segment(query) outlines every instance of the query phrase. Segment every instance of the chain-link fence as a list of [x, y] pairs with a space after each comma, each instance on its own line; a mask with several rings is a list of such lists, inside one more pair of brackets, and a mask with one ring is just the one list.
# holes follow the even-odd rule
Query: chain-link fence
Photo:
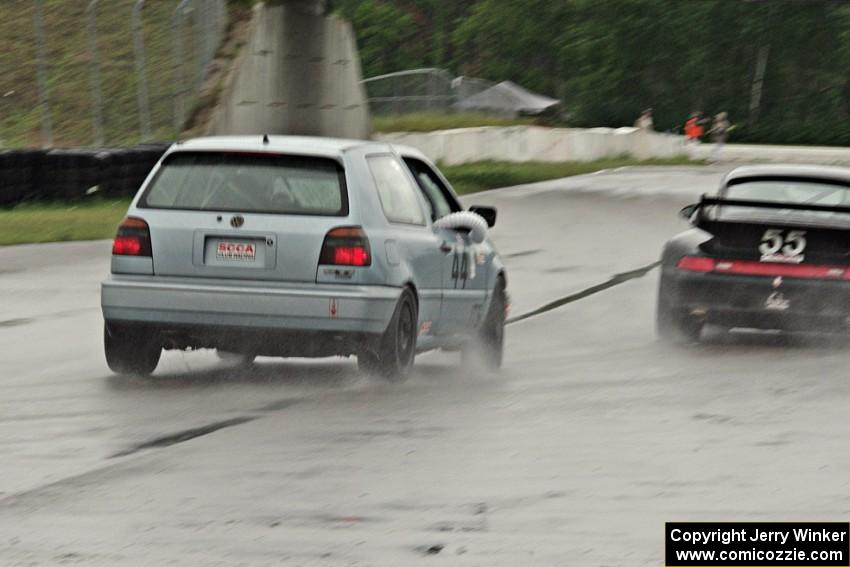
[[451, 85], [453, 77], [446, 70], [431, 68], [402, 71], [368, 78], [362, 81], [367, 93], [371, 113], [375, 115], [398, 114], [426, 111], [446, 111], [455, 100]]
[[0, 4], [0, 145], [7, 147], [36, 146], [85, 146], [120, 145], [155, 139], [172, 139], [186, 122], [201, 91], [209, 67], [223, 39], [228, 20], [227, 0], [3, 0]]
[[386, 115], [425, 112], [452, 112], [454, 104], [493, 86], [492, 82], [482, 79], [466, 77], [453, 77], [447, 70], [435, 68], [424, 68], [403, 71], [367, 78], [362, 81], [367, 92], [370, 111], [373, 115]]

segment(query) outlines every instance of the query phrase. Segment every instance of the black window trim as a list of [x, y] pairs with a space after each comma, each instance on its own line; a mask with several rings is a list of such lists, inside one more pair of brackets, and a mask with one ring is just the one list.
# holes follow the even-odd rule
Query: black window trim
[[421, 186], [417, 177], [406, 160], [413, 160], [423, 165], [435, 175], [438, 182], [436, 185], [448, 203], [452, 213], [463, 211], [463, 208], [452, 191], [451, 186], [436, 166], [434, 166], [418, 156], [399, 154], [406, 167], [407, 167], [424, 197], [431, 205], [433, 210], [434, 204], [429, 194]]

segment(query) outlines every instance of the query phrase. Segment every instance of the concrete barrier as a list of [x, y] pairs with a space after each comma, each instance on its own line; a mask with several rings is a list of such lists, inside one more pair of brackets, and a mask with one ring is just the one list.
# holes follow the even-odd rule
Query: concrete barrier
[[419, 133], [413, 132], [380, 133], [372, 137], [377, 140], [416, 147], [433, 160], [452, 165], [488, 160], [516, 162], [533, 161], [553, 162], [572, 161], [591, 161], [607, 158], [627, 156], [639, 159], [687, 157], [698, 160], [715, 160], [733, 163], [794, 163], [850, 166], [850, 148], [833, 147], [726, 144], [718, 156], [712, 155], [714, 143], [686, 144], [683, 136], [643, 131], [631, 127], [615, 128], [549, 128], [534, 126], [512, 126], [508, 127], [475, 127]]
[[593, 128], [587, 129], [565, 128], [549, 128], [534, 126], [512, 126], [508, 127], [477, 127], [425, 132], [403, 132], [375, 134], [374, 138], [381, 141], [415, 147], [427, 155], [430, 159], [451, 165], [487, 160], [519, 162], [530, 161], [558, 162], [569, 161], [591, 161], [622, 156], [630, 156], [638, 159], [667, 158], [686, 155], [684, 137], [652, 132], [646, 132], [633, 128]]
[[715, 144], [697, 144], [687, 146], [688, 155], [694, 159], [703, 159], [708, 160], [716, 158], [721, 162], [744, 163], [760, 162], [835, 165], [850, 166], [850, 148], [840, 147], [794, 146], [761, 145], [725, 144], [718, 156], [712, 156]]

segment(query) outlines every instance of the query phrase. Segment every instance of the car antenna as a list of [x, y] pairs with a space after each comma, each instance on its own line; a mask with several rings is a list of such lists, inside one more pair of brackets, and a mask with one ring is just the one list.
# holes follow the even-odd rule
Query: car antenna
[[264, 145], [268, 145], [269, 143], [269, 139], [268, 134], [264, 134], [262, 140]]

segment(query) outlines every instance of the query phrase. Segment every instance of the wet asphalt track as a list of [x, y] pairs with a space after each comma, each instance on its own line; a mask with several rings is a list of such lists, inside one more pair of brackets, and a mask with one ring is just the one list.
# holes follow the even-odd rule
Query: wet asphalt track
[[675, 211], [715, 185], [721, 170], [709, 168], [631, 168], [474, 196], [470, 202], [497, 205], [501, 214], [494, 238], [507, 261], [514, 316], [576, 293], [578, 300], [509, 326], [506, 366], [498, 376], [458, 367], [457, 355], [437, 353], [420, 356], [412, 379], [394, 386], [358, 375], [353, 362], [263, 360], [248, 372], [227, 366], [210, 353], [167, 353], [154, 378], [133, 379], [111, 376], [102, 359], [97, 285], [108, 267], [108, 242], [0, 248], [0, 455], [0, 564], [373, 565], [660, 565], [664, 520], [846, 520], [850, 514], [850, 439], [846, 416], [850, 402], [849, 354], [846, 341], [764, 335], [712, 336], [700, 346], [673, 348], [655, 342], [652, 321], [658, 270], [582, 297], [579, 292], [656, 261], [663, 241], [683, 227]]

